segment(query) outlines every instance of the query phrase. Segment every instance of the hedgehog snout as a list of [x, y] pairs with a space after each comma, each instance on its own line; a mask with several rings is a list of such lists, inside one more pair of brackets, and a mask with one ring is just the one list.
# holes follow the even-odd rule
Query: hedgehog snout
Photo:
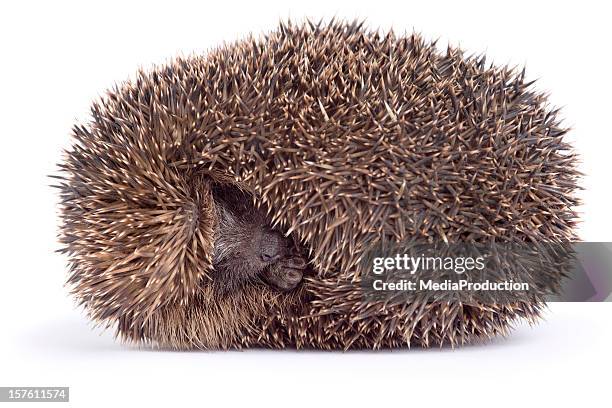
[[284, 257], [288, 252], [287, 238], [286, 238], [276, 231], [268, 230], [263, 233], [261, 238], [259, 251], [259, 255], [262, 261], [268, 263], [273, 263], [278, 261]]

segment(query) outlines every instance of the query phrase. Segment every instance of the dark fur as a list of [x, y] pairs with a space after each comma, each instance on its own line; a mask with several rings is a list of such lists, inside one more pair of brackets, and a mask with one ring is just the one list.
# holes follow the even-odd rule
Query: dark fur
[[251, 197], [247, 194], [236, 190], [217, 187], [213, 192], [215, 202], [217, 222], [213, 258], [213, 282], [219, 293], [226, 294], [237, 291], [246, 284], [261, 279], [276, 289], [287, 291], [294, 289], [302, 280], [306, 263], [297, 250], [291, 238], [285, 237], [282, 233], [271, 228], [270, 223], [265, 214], [253, 205]]

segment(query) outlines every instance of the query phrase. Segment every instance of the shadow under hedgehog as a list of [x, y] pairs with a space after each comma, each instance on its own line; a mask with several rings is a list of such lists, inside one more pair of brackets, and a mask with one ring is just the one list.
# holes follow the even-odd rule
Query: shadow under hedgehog
[[576, 159], [545, 96], [532, 90], [524, 75], [506, 67], [485, 66], [484, 58], [469, 57], [454, 47], [442, 52], [416, 34], [404, 36], [367, 31], [358, 23], [332, 22], [327, 24], [284, 24], [263, 38], [244, 40], [200, 56], [177, 59], [114, 88], [93, 105], [91, 122], [73, 129], [74, 142], [61, 165], [61, 241], [69, 259], [71, 291], [93, 320], [115, 328], [123, 340], [175, 349], [259, 347], [337, 349], [454, 345], [505, 333], [515, 318], [537, 319], [544, 299], [527, 299], [510, 304], [428, 302], [400, 304], [366, 301], [362, 294], [360, 260], [365, 251], [383, 241], [399, 242], [409, 238], [455, 242], [522, 241], [568, 241], [574, 239], [577, 178]]

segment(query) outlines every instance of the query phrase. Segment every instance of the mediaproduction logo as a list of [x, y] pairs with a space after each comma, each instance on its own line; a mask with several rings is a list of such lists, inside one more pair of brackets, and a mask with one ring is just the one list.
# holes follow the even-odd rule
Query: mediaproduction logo
[[523, 301], [612, 301], [612, 243], [588, 242], [505, 242], [470, 243], [423, 242], [416, 240], [407, 240], [401, 242], [383, 241], [374, 244], [364, 252], [359, 265], [361, 290], [366, 301], [401, 302], [450, 302], [505, 303], [512, 304]]
[[480, 256], [475, 257], [469, 256], [448, 257], [436, 256], [411, 256], [407, 254], [396, 254], [395, 256], [383, 257], [374, 257], [371, 270], [372, 274], [377, 277], [372, 280], [372, 288], [376, 291], [504, 291], [529, 291], [529, 282], [516, 282], [512, 279], [497, 281], [486, 279], [479, 281], [471, 281], [467, 279], [444, 279], [437, 281], [430, 276], [436, 272], [444, 276], [451, 272], [458, 276], [474, 271], [479, 272], [479, 276], [483, 276], [486, 266], [486, 256]]

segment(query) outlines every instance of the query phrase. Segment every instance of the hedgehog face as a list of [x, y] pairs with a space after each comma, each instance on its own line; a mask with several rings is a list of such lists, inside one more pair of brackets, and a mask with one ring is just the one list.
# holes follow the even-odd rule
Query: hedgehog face
[[272, 287], [284, 291], [288, 291], [296, 288], [303, 278], [302, 270], [306, 267], [306, 263], [295, 247], [291, 238], [285, 237], [282, 233], [271, 228], [268, 221], [263, 212], [250, 204], [250, 197], [242, 194], [233, 194], [229, 200], [227, 195], [218, 197], [215, 202], [218, 222], [213, 261], [213, 283], [218, 292], [226, 294], [240, 290], [244, 285], [255, 283], [258, 279], [262, 279]]

